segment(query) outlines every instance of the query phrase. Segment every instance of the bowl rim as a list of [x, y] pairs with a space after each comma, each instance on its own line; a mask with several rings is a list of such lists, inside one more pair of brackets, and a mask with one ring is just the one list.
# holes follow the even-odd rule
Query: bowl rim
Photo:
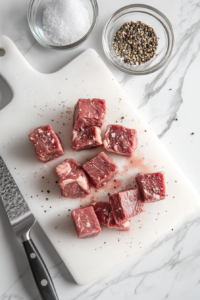
[[[35, 3], [40, 1], [42, 0], [30, 0], [27, 12], [27, 16], [29, 27], [31, 31], [32, 34], [39, 44], [46, 48], [57, 50], [70, 50], [75, 48], [82, 44], [85, 40], [87, 40], [95, 28], [98, 22], [99, 14], [99, 9], [98, 5], [97, 0], [89, 0], [91, 3], [93, 11], [93, 18], [92, 23], [89, 29], [83, 37], [75, 42], [67, 45], [58, 45], [48, 44], [44, 42], [45, 41], [41, 39], [35, 31], [33, 25], [34, 21], [32, 20], [32, 16]], [[39, 5], [39, 3], [38, 2], [36, 9], [36, 11]]]
[[[148, 5], [144, 4], [136, 3], [137, 4], [132, 4], [125, 6], [122, 7], [113, 13], [109, 19], [104, 27], [102, 35], [102, 42], [105, 55], [109, 62], [113, 65], [118, 69], [123, 72], [130, 75], [146, 75], [155, 72], [165, 66], [169, 61], [173, 52], [175, 43], [175, 38], [172, 25], [168, 18], [159, 10], [158, 9]], [[166, 54], [160, 62], [154, 66], [146, 70], [132, 70], [122, 66], [112, 59], [107, 42], [106, 37], [106, 36], [109, 26], [116, 17], [115, 21], [120, 17], [126, 14], [128, 10], [133, 9], [137, 9], [135, 8], [149, 10], [150, 12], [141, 12], [152, 16], [154, 18], [158, 20], [161, 24], [165, 30], [167, 35], [168, 45]], [[157, 14], [161, 17], [161, 20], [154, 15], [150, 14], [151, 11], [155, 12]], [[163, 23], [162, 19], [167, 23], [168, 29], [168, 31], [166, 27]], [[137, 13], [137, 10], [133, 11]], [[170, 37], [168, 36], [171, 35]]]

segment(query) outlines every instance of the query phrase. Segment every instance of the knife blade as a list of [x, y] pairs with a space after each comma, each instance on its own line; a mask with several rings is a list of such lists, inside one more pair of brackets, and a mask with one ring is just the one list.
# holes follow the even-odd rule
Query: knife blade
[[11, 225], [16, 235], [21, 241], [24, 247], [35, 281], [41, 296], [43, 300], [58, 300], [58, 298], [53, 282], [46, 266], [39, 252], [31, 239], [30, 234], [32, 228], [36, 221], [29, 207], [19, 189], [1, 156], [0, 157], [0, 197], [3, 203]]
[[28, 204], [26, 202], [8, 169], [1, 156], [0, 157], [0, 195], [10, 222], [16, 235], [23, 240], [24, 238], [26, 241], [26, 235], [28, 231], [35, 223], [35, 219], [29, 208]]

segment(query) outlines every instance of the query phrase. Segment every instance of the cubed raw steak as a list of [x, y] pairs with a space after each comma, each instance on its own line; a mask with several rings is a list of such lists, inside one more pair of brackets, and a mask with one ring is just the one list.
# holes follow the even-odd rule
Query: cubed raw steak
[[98, 188], [105, 184], [117, 174], [118, 168], [116, 164], [103, 152], [101, 152], [96, 156], [92, 159], [83, 165], [84, 170], [86, 171], [96, 188]]
[[78, 236], [78, 237], [83, 239], [85, 238], [89, 238], [97, 236], [101, 231], [102, 231], [97, 217], [92, 206], [89, 207], [80, 209], [73, 210], [72, 212], [72, 216], [74, 220]]
[[118, 193], [113, 194], [109, 196], [109, 200], [112, 208], [113, 216], [115, 220], [116, 224], [121, 224], [127, 222], [131, 218], [137, 215], [142, 212], [143, 212], [144, 205], [144, 201], [142, 199], [140, 192], [138, 188], [132, 188], [134, 189], [125, 190]]
[[82, 150], [94, 148], [99, 146], [102, 145], [101, 133], [101, 129], [98, 127], [92, 126], [94, 127], [89, 127], [82, 130], [81, 131], [73, 130], [73, 139], [72, 137], [73, 150], [79, 151]]
[[129, 231], [130, 227], [130, 221], [126, 221], [125, 223], [117, 224], [116, 223], [113, 216], [112, 212], [111, 212], [108, 219], [107, 227], [109, 227], [109, 228], [121, 231]]
[[59, 183], [58, 183], [60, 187], [62, 192], [62, 196], [72, 198], [82, 198], [91, 193], [90, 192], [90, 191], [88, 179], [85, 174], [83, 169], [81, 165], [77, 163], [74, 159], [65, 159], [63, 163], [57, 166], [56, 171], [56, 172], [59, 177]]
[[64, 155], [63, 147], [62, 146], [60, 140], [50, 125], [45, 125], [47, 126], [42, 126], [36, 129], [30, 134], [29, 133], [29, 137], [35, 148], [35, 152], [38, 159], [42, 162], [47, 162], [55, 159], [63, 155]]
[[121, 155], [128, 156], [132, 156], [137, 147], [138, 143], [137, 133], [135, 129], [130, 129], [120, 125], [108, 125], [107, 128], [104, 138], [103, 145], [104, 143], [104, 147], [107, 151], [114, 152]]
[[106, 113], [106, 103], [104, 99], [79, 99], [77, 103], [74, 108], [74, 129], [79, 130], [83, 128], [94, 126], [101, 127], [104, 121]]
[[111, 212], [111, 206], [109, 202], [100, 201], [98, 202], [92, 203], [93, 209], [94, 207], [95, 214], [96, 214], [100, 224], [105, 225], [109, 224], [108, 223], [109, 216]]
[[143, 200], [146, 202], [153, 202], [165, 199], [165, 185], [164, 172], [156, 172], [154, 173], [139, 173], [136, 177], [136, 181], [141, 192]]

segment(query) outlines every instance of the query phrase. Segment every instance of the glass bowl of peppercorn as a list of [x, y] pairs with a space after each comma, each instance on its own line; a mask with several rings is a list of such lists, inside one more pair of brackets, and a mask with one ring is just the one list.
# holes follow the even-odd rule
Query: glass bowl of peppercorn
[[110, 18], [104, 28], [102, 40], [105, 54], [109, 62], [111, 63], [122, 72], [132, 75], [144, 75], [152, 73], [160, 69], [168, 63], [172, 54], [174, 46], [174, 35], [172, 25], [166, 16], [161, 12], [155, 8], [147, 5], [139, 4], [134, 4], [125, 6], [116, 11]]

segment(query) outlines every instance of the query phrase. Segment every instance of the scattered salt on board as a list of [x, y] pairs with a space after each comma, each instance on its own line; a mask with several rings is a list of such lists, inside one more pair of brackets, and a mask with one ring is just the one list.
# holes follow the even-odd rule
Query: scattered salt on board
[[43, 14], [43, 18], [42, 22], [44, 31], [47, 37], [57, 44], [62, 45], [67, 45], [75, 42], [84, 36], [90, 28], [91, 24], [89, 12], [83, 1], [79, 0], [53, 0], [47, 3], [44, 10]]

